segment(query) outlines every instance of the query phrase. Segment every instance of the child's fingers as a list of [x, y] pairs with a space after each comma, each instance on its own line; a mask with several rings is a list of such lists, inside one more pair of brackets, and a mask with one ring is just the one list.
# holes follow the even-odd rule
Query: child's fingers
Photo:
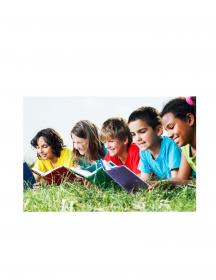
[[155, 181], [151, 180], [153, 181], [148, 181], [148, 186], [149, 184], [148, 189], [148, 190], [152, 190], [154, 188], [158, 185], [158, 181]]
[[85, 187], [89, 187], [90, 186], [90, 182], [88, 180], [84, 179], [83, 183]]
[[75, 180], [74, 178], [74, 182], [83, 182], [83, 178], [79, 176], [76, 176]]
[[41, 184], [38, 182], [37, 182], [33, 184], [33, 189], [35, 190], [41, 188]]

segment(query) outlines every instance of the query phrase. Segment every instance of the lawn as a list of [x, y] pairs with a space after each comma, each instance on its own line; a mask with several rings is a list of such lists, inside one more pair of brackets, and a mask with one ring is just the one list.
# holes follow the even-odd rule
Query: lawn
[[120, 212], [131, 211], [156, 211], [160, 212], [163, 211], [196, 211], [196, 188], [185, 185], [174, 189], [169, 186], [171, 185], [163, 184], [151, 191], [141, 190], [133, 194], [129, 194], [126, 192], [115, 186], [111, 186], [108, 188], [100, 188], [93, 185], [86, 187], [78, 183], [63, 182], [60, 186], [44, 186], [39, 189], [34, 189], [36, 190], [29, 189], [24, 192], [24, 211], [33, 212], [45, 212], [52, 211], [50, 212], [63, 211], [84, 211], [88, 212], [93, 211], [116, 211]]

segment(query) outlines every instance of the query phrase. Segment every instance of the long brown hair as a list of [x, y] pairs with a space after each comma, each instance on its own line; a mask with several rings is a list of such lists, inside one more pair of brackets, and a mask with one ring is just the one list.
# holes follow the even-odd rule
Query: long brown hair
[[88, 149], [85, 155], [84, 156], [80, 155], [79, 151], [73, 148], [73, 152], [74, 164], [78, 164], [80, 159], [83, 159], [89, 161], [93, 160], [97, 160], [104, 157], [105, 156], [105, 152], [102, 144], [100, 140], [99, 139], [98, 129], [97, 129], [96, 125], [87, 120], [80, 120], [80, 121], [76, 123], [73, 127], [71, 131], [71, 137], [72, 139], [72, 134], [76, 135], [76, 136], [84, 139], [88, 139], [89, 145], [88, 144]]

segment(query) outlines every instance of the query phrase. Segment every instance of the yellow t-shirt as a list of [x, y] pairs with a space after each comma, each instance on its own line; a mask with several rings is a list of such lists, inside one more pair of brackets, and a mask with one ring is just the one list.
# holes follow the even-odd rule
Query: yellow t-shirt
[[[63, 147], [63, 148], [60, 154], [60, 157], [57, 158], [57, 162], [55, 166], [55, 168], [64, 165], [62, 166], [68, 167], [72, 167], [73, 165], [72, 155], [72, 151], [66, 147]], [[36, 169], [44, 173], [50, 170], [54, 169], [54, 168], [50, 161], [48, 160], [41, 159], [37, 159], [34, 165], [33, 169]]]

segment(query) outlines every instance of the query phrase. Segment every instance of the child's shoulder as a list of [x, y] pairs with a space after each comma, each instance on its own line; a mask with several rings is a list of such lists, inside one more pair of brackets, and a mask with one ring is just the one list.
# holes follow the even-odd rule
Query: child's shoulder
[[50, 170], [51, 168], [49, 160], [38, 158], [37, 158], [34, 163], [33, 169], [34, 169], [38, 170], [42, 172], [46, 172]]
[[69, 159], [73, 157], [73, 153], [72, 150], [71, 150], [67, 147], [66, 146], [61, 150], [60, 157], [62, 159]]
[[64, 146], [62, 149], [61, 153], [66, 154], [71, 154], [72, 153], [72, 149], [71, 151], [67, 146]]
[[135, 153], [139, 153], [139, 149], [137, 145], [133, 143], [131, 143], [129, 147], [130, 152]]
[[186, 145], [181, 147], [182, 152], [187, 156], [190, 156], [190, 147], [191, 149], [190, 144], [186, 144]]
[[165, 155], [169, 155], [169, 156], [173, 154], [180, 156], [181, 155], [181, 151], [180, 147], [176, 144], [174, 140], [166, 136], [164, 136], [163, 141], [163, 143], [161, 147], [161, 153]]
[[167, 146], [173, 145], [176, 146], [178, 145], [174, 142], [174, 140], [166, 136], [163, 136], [162, 139], [162, 145]]

